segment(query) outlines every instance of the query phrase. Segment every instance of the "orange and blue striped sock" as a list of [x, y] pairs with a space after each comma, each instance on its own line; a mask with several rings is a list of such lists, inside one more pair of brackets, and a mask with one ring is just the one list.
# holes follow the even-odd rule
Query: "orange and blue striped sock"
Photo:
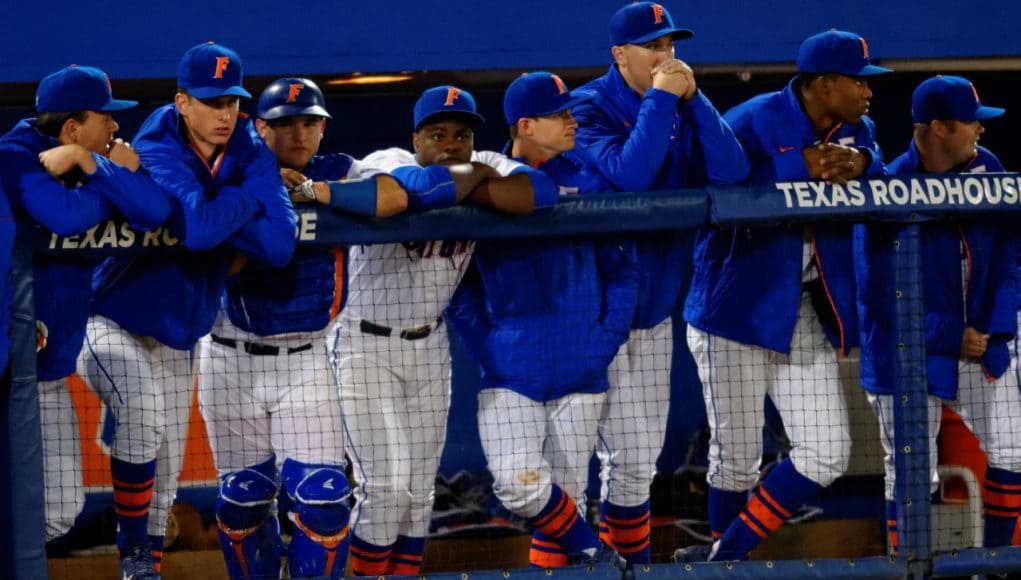
[[425, 537], [398, 536], [390, 554], [388, 566], [385, 572], [385, 576], [416, 576], [420, 574], [423, 559], [425, 544]]
[[164, 536], [149, 535], [149, 539], [154, 566], [157, 572], [161, 572], [161, 563], [163, 552]]
[[601, 511], [600, 534], [601, 538], [605, 527], [607, 537], [611, 540], [606, 544], [613, 547], [630, 564], [642, 564], [651, 563], [650, 536], [651, 527], [650, 522], [650, 504], [648, 500], [641, 504], [629, 507], [617, 505], [611, 502], [603, 502]]
[[1013, 472], [998, 468], [988, 467], [984, 487], [985, 526], [984, 539], [984, 547], [994, 547], [1011, 545], [1018, 516], [1021, 511], [1021, 473]]
[[534, 567], [546, 569], [562, 567], [569, 564], [569, 556], [559, 543], [553, 540], [538, 530], [533, 530], [529, 557], [530, 565]]
[[714, 541], [720, 539], [725, 531], [739, 515], [748, 500], [748, 491], [727, 491], [715, 488], [710, 486], [708, 494], [708, 512], [712, 537]]
[[111, 472], [113, 480], [113, 497], [118, 526], [118, 546], [122, 548], [127, 545], [142, 544], [148, 542], [147, 530], [156, 466], [155, 460], [140, 464], [136, 464], [111, 458]]
[[357, 535], [352, 535], [349, 558], [353, 575], [360, 576], [372, 576], [376, 577], [384, 575], [387, 570], [393, 546], [379, 546], [360, 539]]
[[600, 544], [597, 536], [580, 515], [574, 502], [560, 487], [554, 484], [550, 499], [541, 511], [529, 520], [530, 525], [552, 540], [559, 543], [571, 556], [598, 549]]
[[821, 490], [821, 486], [798, 473], [790, 460], [786, 459], [773, 469], [736, 519], [728, 528], [720, 541], [713, 560], [746, 560], [749, 554], [761, 541], [781, 527], [803, 501]]

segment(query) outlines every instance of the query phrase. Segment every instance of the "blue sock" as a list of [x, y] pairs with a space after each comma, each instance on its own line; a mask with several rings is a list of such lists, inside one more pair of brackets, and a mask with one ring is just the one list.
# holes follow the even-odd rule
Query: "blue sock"
[[648, 500], [641, 504], [630, 507], [620, 506], [607, 501], [603, 503], [601, 513], [601, 533], [604, 526], [610, 542], [604, 542], [611, 546], [630, 564], [644, 564], [651, 563], [650, 537], [651, 528], [650, 521], [650, 504]]
[[719, 540], [725, 531], [738, 516], [748, 500], [748, 491], [725, 491], [710, 486], [708, 494], [708, 509], [711, 532], [713, 540]]
[[1021, 473], [1013, 472], [988, 466], [984, 488], [985, 528], [983, 546], [988, 547], [1008, 546], [1012, 544], [1016, 524], [1021, 506]]
[[158, 573], [161, 569], [161, 564], [163, 552], [164, 536], [149, 535], [149, 540], [151, 548], [155, 570], [156, 569]]
[[727, 529], [720, 541], [714, 560], [746, 560], [749, 554], [760, 542], [779, 528], [804, 501], [822, 489], [820, 485], [799, 474], [789, 459], [784, 460], [772, 470], [737, 518]]

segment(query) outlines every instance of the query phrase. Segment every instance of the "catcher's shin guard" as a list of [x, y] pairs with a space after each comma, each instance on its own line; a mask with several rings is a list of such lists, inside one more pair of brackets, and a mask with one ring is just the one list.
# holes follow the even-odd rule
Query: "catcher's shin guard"
[[288, 571], [291, 578], [306, 577], [322, 577], [338, 579], [344, 576], [350, 540], [348, 525], [350, 513], [349, 500], [351, 489], [340, 466], [310, 465], [288, 459], [284, 462], [282, 473], [285, 489], [292, 503], [288, 518], [296, 525], [288, 551]]
[[272, 461], [257, 466], [229, 474], [222, 479], [216, 507], [218, 530], [229, 576], [234, 580], [244, 580], [258, 578], [279, 578], [282, 544], [279, 532], [279, 525], [271, 510], [277, 490], [275, 478], [266, 474], [275, 472]]

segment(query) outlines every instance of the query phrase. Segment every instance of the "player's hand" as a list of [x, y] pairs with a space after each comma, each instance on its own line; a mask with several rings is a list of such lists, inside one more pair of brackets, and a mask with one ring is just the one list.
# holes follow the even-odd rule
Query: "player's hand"
[[40, 162], [49, 174], [55, 177], [59, 177], [78, 167], [86, 174], [90, 175], [96, 172], [96, 164], [90, 152], [82, 146], [75, 144], [68, 144], [59, 146], [39, 153]]
[[140, 159], [138, 155], [129, 144], [118, 138], [113, 141], [109, 147], [106, 155], [112, 162], [133, 172], [137, 171], [140, 166]]
[[827, 143], [803, 149], [802, 152], [810, 177], [836, 184], [843, 184], [850, 180], [858, 178], [865, 172], [868, 162], [867, 157], [857, 148]]
[[286, 188], [289, 190], [300, 185], [309, 179], [300, 172], [293, 169], [285, 168], [281, 168], [280, 173]]
[[652, 87], [661, 90], [668, 92], [686, 100], [694, 96], [697, 87], [692, 69], [685, 63], [678, 59], [670, 59], [653, 68], [651, 72], [653, 77]]
[[978, 358], [984, 355], [988, 345], [989, 335], [981, 333], [972, 327], [967, 327], [964, 332], [961, 348], [961, 353], [962, 357], [971, 358]]

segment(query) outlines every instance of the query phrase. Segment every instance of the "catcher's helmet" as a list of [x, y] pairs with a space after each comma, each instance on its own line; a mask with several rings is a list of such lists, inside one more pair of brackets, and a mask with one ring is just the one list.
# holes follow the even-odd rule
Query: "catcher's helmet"
[[302, 115], [311, 115], [332, 118], [325, 108], [325, 98], [318, 86], [311, 80], [303, 78], [281, 78], [268, 85], [258, 98], [257, 117], [267, 121], [289, 116]]

